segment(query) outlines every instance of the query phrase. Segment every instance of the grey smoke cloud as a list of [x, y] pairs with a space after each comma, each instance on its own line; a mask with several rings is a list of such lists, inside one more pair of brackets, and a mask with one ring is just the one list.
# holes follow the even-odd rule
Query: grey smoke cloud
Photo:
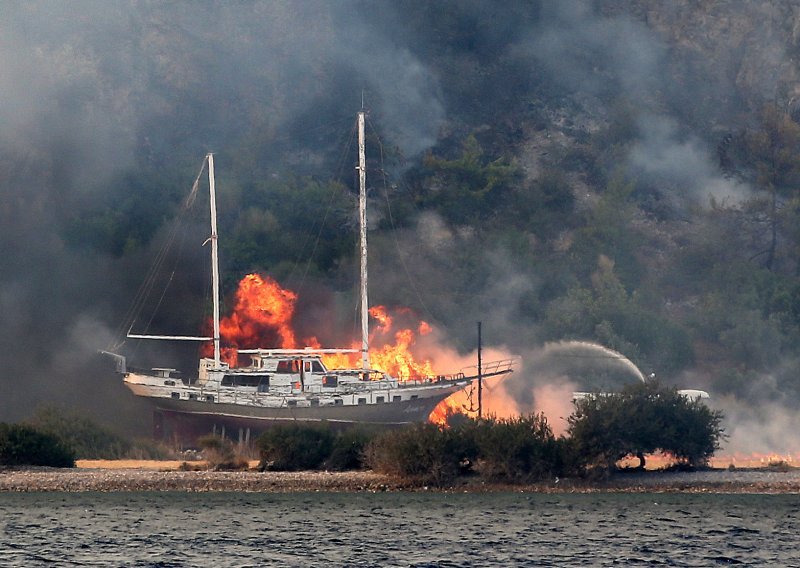
[[577, 0], [568, 0], [563, 2], [547, 3], [543, 6], [542, 27], [533, 30], [530, 39], [518, 48], [540, 62], [550, 73], [554, 81], [559, 82], [571, 90], [595, 94], [613, 92], [624, 92], [632, 99], [652, 97], [662, 80], [659, 71], [663, 68], [666, 49], [664, 45], [646, 26], [626, 15], [619, 15], [607, 17], [599, 16], [591, 4]]
[[100, 2], [84, 0], [65, 4], [49, 2], [6, 2], [0, 26], [0, 122], [0, 235], [5, 249], [0, 270], [0, 299], [3, 309], [0, 362], [6, 370], [0, 378], [0, 420], [20, 420], [41, 402], [69, 400], [88, 408], [119, 404], [111, 399], [127, 396], [122, 388], [106, 390], [115, 380], [94, 356], [130, 301], [144, 266], [142, 257], [118, 259], [74, 251], [62, 241], [62, 220], [104, 196], [114, 178], [144, 163], [160, 163], [173, 173], [183, 164], [165, 165], [185, 147], [200, 158], [205, 151], [240, 145], [243, 138], [267, 140], [270, 146], [286, 149], [280, 129], [302, 116], [314, 115], [318, 123], [329, 119], [315, 105], [326, 97], [334, 102], [340, 116], [352, 116], [365, 90], [367, 103], [380, 120], [385, 139], [411, 158], [435, 141], [444, 113], [436, 77], [410, 51], [363, 27], [354, 2], [252, 3], [178, 3]]
[[638, 119], [640, 135], [631, 148], [629, 154], [630, 169], [634, 176], [646, 180], [652, 185], [665, 184], [665, 193], [673, 198], [675, 205], [687, 200], [702, 206], [708, 206], [713, 198], [718, 204], [735, 205], [753, 196], [748, 184], [732, 179], [727, 179], [722, 176], [706, 145], [691, 134], [681, 134], [675, 120], [663, 115], [644, 114]]
[[[408, 159], [433, 146], [447, 120], [458, 111], [446, 106], [449, 85], [437, 75], [435, 61], [442, 53], [420, 54], [419, 41], [436, 30], [391, 37], [360, 14], [371, 4], [354, 1], [142, 3], [79, 0], [70, 3], [5, 1], [0, 20], [0, 179], [0, 308], [4, 317], [0, 332], [0, 421], [22, 419], [38, 402], [68, 400], [94, 408], [127, 408], [135, 405], [107, 366], [96, 362], [94, 349], [106, 346], [109, 330], [117, 324], [146, 267], [145, 257], [118, 259], [75, 251], [63, 242], [60, 222], [66, 206], [81, 207], [106, 195], [114, 177], [145, 165], [160, 164], [160, 171], [193, 171], [204, 152], [239, 148], [266, 170], [281, 168], [285, 161], [315, 175], [330, 177], [320, 146], [336, 143], [307, 133], [325, 123], [349, 118], [360, 105], [361, 91], [386, 144], [397, 145]], [[535, 84], [595, 106], [606, 95], [625, 96], [639, 114], [639, 133], [627, 157], [630, 167], [676, 191], [675, 197], [707, 201], [709, 194], [736, 201], [748, 190], [718, 177], [705, 137], [688, 129], [674, 110], [689, 101], [720, 101], [731, 84], [689, 76], [680, 91], [666, 83], [670, 58], [667, 41], [642, 21], [618, 12], [597, 12], [594, 2], [542, 2], [534, 26], [489, 2], [465, 2], [460, 5], [502, 54], [511, 53], [536, 71]], [[436, 317], [448, 323], [461, 347], [473, 347], [475, 320], [483, 319], [486, 340], [524, 353], [538, 342], [536, 323], [518, 316], [519, 300], [536, 292], [535, 270], [505, 251], [482, 249], [479, 235], [451, 229], [433, 214], [424, 214], [398, 240], [412, 277]], [[378, 258], [372, 272], [380, 300], [418, 305], [417, 293], [394, 259]], [[775, 88], [777, 68], [785, 67], [785, 54], [774, 36], [763, 59], [751, 44], [742, 48], [752, 55], [742, 73], [760, 74], [765, 95]], [[475, 264], [474, 276], [486, 284], [476, 294], [460, 295], [450, 270], [465, 259]], [[395, 20], [404, 18], [403, 3], [382, 3]], [[374, 243], [382, 255], [398, 247], [387, 239]], [[235, 167], [235, 155], [218, 161], [219, 172]], [[166, 351], [156, 354], [169, 364], [180, 357]], [[193, 156], [191, 165], [170, 163], [175, 157]], [[458, 68], [470, 72], [469, 60]], [[531, 364], [534, 375], [544, 369]]]

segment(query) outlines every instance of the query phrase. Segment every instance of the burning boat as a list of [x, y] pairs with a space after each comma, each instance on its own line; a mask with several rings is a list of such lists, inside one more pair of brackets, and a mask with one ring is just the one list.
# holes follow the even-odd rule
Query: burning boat
[[[438, 404], [453, 393], [471, 384], [473, 380], [512, 372], [512, 359], [477, 365], [472, 373], [463, 370], [455, 374], [397, 378], [370, 364], [367, 283], [366, 198], [364, 139], [364, 112], [358, 114], [359, 177], [360, 285], [361, 349], [322, 349], [315, 347], [285, 349], [256, 348], [238, 349], [226, 362], [221, 355], [220, 320], [220, 296], [214, 167], [213, 154], [208, 154], [202, 166], [208, 170], [211, 222], [209, 242], [211, 246], [213, 313], [213, 330], [211, 336], [177, 336], [126, 334], [128, 338], [181, 341], [198, 341], [213, 345], [213, 354], [200, 359], [198, 377], [184, 378], [173, 368], [155, 368], [145, 371], [128, 369], [124, 356], [113, 354], [125, 385], [136, 395], [150, 399], [156, 406], [156, 430], [163, 417], [194, 424], [197, 433], [211, 430], [209, 425], [261, 429], [274, 421], [291, 421], [382, 424], [393, 425], [425, 421]], [[356, 356], [360, 353], [360, 365], [344, 369], [329, 368], [325, 359]], [[229, 362], [250, 358], [245, 367]], [[197, 179], [192, 190], [197, 190]]]

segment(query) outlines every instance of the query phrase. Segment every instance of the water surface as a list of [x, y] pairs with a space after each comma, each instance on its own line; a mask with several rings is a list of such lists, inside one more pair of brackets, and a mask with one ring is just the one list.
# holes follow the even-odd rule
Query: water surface
[[631, 565], [700, 566], [729, 565], [800, 566], [800, 495], [640, 494], [549, 495], [512, 493], [490, 494], [390, 493], [304, 493], [296, 494], [167, 492], [163, 493], [0, 493], [0, 566], [414, 566], [618, 566]]

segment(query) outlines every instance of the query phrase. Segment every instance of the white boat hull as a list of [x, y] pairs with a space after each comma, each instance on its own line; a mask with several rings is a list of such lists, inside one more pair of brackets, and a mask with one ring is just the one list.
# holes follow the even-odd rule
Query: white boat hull
[[437, 396], [420, 399], [385, 403], [342, 406], [292, 407], [273, 408], [220, 403], [208, 403], [186, 400], [154, 399], [156, 408], [163, 411], [208, 418], [211, 423], [216, 419], [230, 419], [247, 422], [251, 426], [267, 426], [273, 422], [332, 422], [344, 424], [400, 425], [425, 421], [436, 406], [449, 395], [456, 391], [458, 387], [438, 391]]
[[346, 424], [371, 424], [398, 425], [426, 421], [435, 407], [448, 396], [468, 385], [470, 380], [434, 380], [406, 383], [394, 381], [385, 386], [373, 381], [363, 381], [344, 389], [320, 390], [316, 392], [258, 392], [252, 389], [243, 392], [241, 388], [205, 387], [143, 373], [126, 373], [124, 383], [134, 394], [150, 400], [158, 410], [197, 418], [206, 417], [211, 424], [223, 420], [246, 421], [248, 427], [266, 426], [273, 422], [328, 422]]

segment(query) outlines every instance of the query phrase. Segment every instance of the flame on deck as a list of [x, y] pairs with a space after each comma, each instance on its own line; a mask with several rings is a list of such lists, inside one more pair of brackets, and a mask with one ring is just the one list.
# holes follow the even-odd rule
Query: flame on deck
[[223, 360], [234, 366], [238, 365], [237, 348], [257, 347], [264, 340], [278, 348], [297, 348], [297, 342], [291, 323], [293, 317], [297, 295], [293, 292], [279, 286], [274, 280], [250, 273], [240, 281], [235, 297], [236, 301], [233, 313], [220, 320], [220, 336], [225, 345], [221, 353]]
[[[318, 348], [323, 347], [315, 336], [306, 337], [298, 341], [293, 322], [298, 297], [296, 293], [282, 287], [271, 278], [250, 273], [240, 281], [235, 297], [234, 311], [220, 320], [220, 334], [223, 345], [221, 355], [224, 361], [235, 367], [239, 364], [236, 350], [250, 348]], [[418, 339], [433, 333], [434, 329], [430, 324], [417, 318], [409, 308], [388, 308], [384, 306], [374, 306], [368, 310], [373, 321], [370, 332], [370, 367], [387, 373], [400, 380], [432, 376], [436, 375], [432, 358], [413, 353]], [[359, 368], [361, 364], [360, 352], [324, 355], [323, 360], [328, 368]], [[445, 400], [431, 413], [431, 420], [444, 424], [447, 415], [457, 409], [463, 410], [461, 405]], [[354, 340], [344, 347], [359, 350], [361, 346], [359, 341]], [[429, 344], [426, 350], [436, 352], [437, 347]], [[210, 355], [210, 347], [204, 347], [204, 355]]]

